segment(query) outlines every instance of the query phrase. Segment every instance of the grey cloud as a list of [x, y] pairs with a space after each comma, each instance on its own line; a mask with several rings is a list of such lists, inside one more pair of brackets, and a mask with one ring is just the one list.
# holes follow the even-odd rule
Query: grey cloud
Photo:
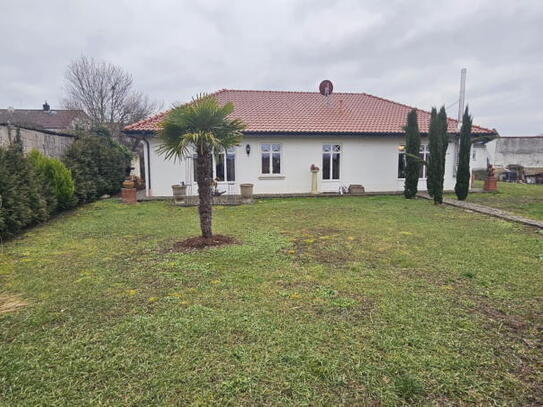
[[[82, 54], [116, 63], [133, 74], [137, 87], [166, 106], [185, 100], [202, 91], [210, 92], [220, 88], [314, 90], [321, 79], [330, 78], [338, 91], [362, 91], [426, 109], [434, 105], [454, 103], [458, 96], [459, 70], [468, 67], [467, 98], [477, 124], [498, 129], [502, 135], [534, 135], [543, 132], [543, 49], [539, 44], [543, 35], [543, 3], [539, 1], [368, 1], [342, 0], [334, 2], [321, 0], [223, 1], [126, 0], [111, 2], [52, 0], [45, 2], [4, 0], [2, 6], [3, 22], [0, 26], [0, 44], [2, 51], [0, 70], [0, 107], [11, 105], [22, 108], [39, 107], [45, 98], [54, 106], [61, 104], [64, 69], [70, 61]], [[456, 107], [451, 107], [449, 114], [456, 117]]]

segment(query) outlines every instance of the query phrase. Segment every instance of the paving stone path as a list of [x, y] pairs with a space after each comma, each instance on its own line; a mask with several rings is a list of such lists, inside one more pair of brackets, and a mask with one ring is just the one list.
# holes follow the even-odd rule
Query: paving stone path
[[[509, 212], [486, 206], [453, 199], [448, 198], [444, 198], [443, 201], [444, 204], [480, 213], [523, 224], [543, 229], [543, 221], [540, 221], [516, 215]], [[432, 198], [426, 193], [419, 193], [416, 195], [422, 198], [431, 200]]]

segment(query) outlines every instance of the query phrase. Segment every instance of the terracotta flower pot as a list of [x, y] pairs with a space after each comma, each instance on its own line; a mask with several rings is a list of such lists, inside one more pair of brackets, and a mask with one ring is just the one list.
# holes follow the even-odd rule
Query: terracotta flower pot
[[127, 180], [123, 181], [122, 187], [126, 189], [130, 189], [134, 188], [135, 183], [131, 180]]

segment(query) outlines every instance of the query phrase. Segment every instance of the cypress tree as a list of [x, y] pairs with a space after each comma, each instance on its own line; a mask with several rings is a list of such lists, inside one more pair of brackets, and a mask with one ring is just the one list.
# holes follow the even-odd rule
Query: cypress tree
[[434, 181], [434, 203], [441, 204], [443, 200], [444, 179], [445, 169], [446, 152], [448, 147], [448, 121], [446, 111], [444, 106], [442, 106], [437, 116], [437, 127], [438, 131], [436, 139], [437, 142], [436, 149], [438, 156], [435, 162], [436, 169]]
[[429, 156], [427, 159], [427, 191], [430, 196], [434, 197], [434, 187], [436, 176], [436, 169], [435, 164], [437, 159], [439, 155], [439, 150], [436, 150], [438, 133], [437, 111], [434, 106], [431, 111], [430, 121], [429, 125], [428, 134], [428, 142]]
[[468, 107], [466, 107], [463, 117], [460, 133], [459, 159], [456, 177], [455, 194], [459, 200], [464, 200], [468, 197], [470, 174], [470, 160], [471, 138], [472, 118], [469, 114]]
[[406, 146], [405, 153], [406, 163], [404, 193], [405, 198], [409, 199], [415, 197], [417, 193], [419, 175], [420, 171], [419, 151], [421, 142], [416, 110], [414, 109], [407, 114], [407, 121], [405, 129], [406, 133]]
[[0, 225], [0, 238], [13, 236], [27, 226], [45, 221], [48, 216], [46, 202], [41, 193], [41, 186], [31, 163], [24, 154], [19, 129], [17, 129], [15, 140], [5, 148], [0, 148], [0, 196], [2, 200], [2, 207], [0, 213], [1, 220]]

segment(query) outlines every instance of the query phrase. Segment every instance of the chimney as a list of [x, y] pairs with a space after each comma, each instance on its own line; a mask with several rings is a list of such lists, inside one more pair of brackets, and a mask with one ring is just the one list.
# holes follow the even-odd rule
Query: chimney
[[50, 106], [47, 102], [46, 100], [45, 103], [41, 106], [43, 106], [43, 111], [48, 111], [50, 110]]

